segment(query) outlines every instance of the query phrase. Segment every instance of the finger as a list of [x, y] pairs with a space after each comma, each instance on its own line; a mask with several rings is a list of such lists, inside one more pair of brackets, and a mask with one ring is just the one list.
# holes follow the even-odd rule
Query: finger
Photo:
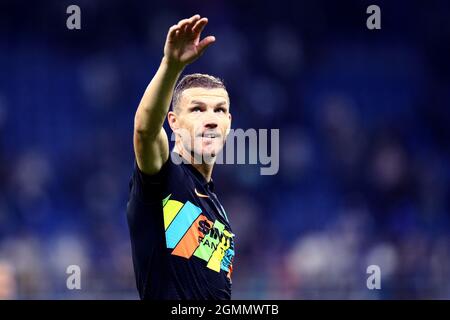
[[167, 39], [172, 40], [176, 37], [178, 29], [179, 29], [177, 25], [174, 25], [169, 28]]
[[200, 34], [208, 22], [208, 20], [207, 18], [203, 18], [199, 20], [198, 20], [192, 28], [192, 31], [197, 34]]
[[200, 15], [198, 14], [196, 14], [194, 15], [188, 19], [192, 21], [200, 19]]
[[179, 30], [184, 34], [187, 33], [189, 29], [189, 25], [191, 24], [187, 23]]
[[189, 18], [190, 22], [194, 22], [200, 19], [201, 18], [199, 14], [197, 14], [193, 15], [193, 16]]
[[208, 22], [207, 18], [206, 20], [202, 21], [199, 25], [195, 27], [194, 36], [196, 39], [200, 39], [202, 33], [205, 27]]
[[187, 23], [183, 24], [182, 29], [181, 29], [183, 33], [190, 33], [192, 29], [192, 28], [200, 18], [200, 16], [199, 15], [195, 15], [188, 19]]
[[189, 21], [189, 19], [183, 19], [179, 21], [177, 25], [179, 28], [180, 29], [182, 29]]
[[214, 36], [209, 36], [200, 41], [199, 43], [197, 47], [198, 47], [199, 52], [200, 56], [211, 44], [215, 42], [215, 40], [216, 40]]
[[192, 22], [197, 20], [201, 18], [200, 17], [199, 15], [195, 15], [189, 18], [183, 19], [178, 22], [178, 26], [182, 29], [183, 28], [188, 24], [192, 23]]
[[200, 20], [201, 20], [201, 19], [200, 15], [195, 15], [188, 20], [190, 20], [187, 26], [187, 30], [190, 31], [191, 31], [194, 25]]

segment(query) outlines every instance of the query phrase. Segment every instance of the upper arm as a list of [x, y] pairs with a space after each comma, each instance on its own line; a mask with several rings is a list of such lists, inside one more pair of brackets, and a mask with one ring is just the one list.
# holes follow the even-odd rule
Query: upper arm
[[135, 128], [134, 131], [134, 149], [136, 160], [140, 170], [149, 175], [157, 174], [168, 159], [169, 155], [169, 148], [168, 137], [163, 127], [156, 136], [152, 136], [145, 132], [140, 131]]

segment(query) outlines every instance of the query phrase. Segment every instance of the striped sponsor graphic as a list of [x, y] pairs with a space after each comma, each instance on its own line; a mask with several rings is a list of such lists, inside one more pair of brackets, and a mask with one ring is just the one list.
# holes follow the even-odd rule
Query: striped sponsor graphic
[[234, 256], [234, 246], [233, 235], [230, 231], [226, 230], [224, 225], [219, 220], [211, 221], [202, 213], [202, 209], [187, 200], [185, 203], [172, 199], [170, 194], [162, 201], [163, 207], [164, 223], [167, 248], [174, 250], [170, 254], [190, 259], [193, 255], [207, 262], [208, 268], [217, 272], [224, 270], [231, 279], [232, 267], [232, 263]]

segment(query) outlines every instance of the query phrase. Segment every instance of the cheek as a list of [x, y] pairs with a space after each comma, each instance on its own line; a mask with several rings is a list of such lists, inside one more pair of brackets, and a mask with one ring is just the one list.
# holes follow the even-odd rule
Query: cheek
[[221, 122], [221, 128], [223, 133], [226, 134], [227, 131], [230, 127], [230, 121], [227, 119], [225, 119], [225, 120]]
[[186, 119], [186, 121], [185, 119], [181, 125], [180, 123], [180, 127], [184, 130], [185, 130], [191, 134], [194, 131], [195, 127], [195, 123], [194, 121], [190, 119]]

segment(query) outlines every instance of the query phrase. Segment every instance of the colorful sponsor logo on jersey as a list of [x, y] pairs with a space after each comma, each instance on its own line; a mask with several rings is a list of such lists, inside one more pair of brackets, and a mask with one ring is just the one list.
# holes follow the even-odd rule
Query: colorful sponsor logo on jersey
[[173, 249], [172, 254], [189, 259], [193, 256], [195, 256], [207, 262], [207, 267], [217, 272], [221, 270], [227, 271], [227, 275], [231, 280], [232, 268], [232, 264], [234, 256], [234, 243], [233, 239], [234, 235], [230, 231], [226, 229], [224, 224], [217, 220], [213, 222], [208, 219], [202, 212], [201, 208], [188, 201], [184, 203], [171, 199], [170, 195], [162, 201], [163, 207], [165, 234], [167, 248]]

